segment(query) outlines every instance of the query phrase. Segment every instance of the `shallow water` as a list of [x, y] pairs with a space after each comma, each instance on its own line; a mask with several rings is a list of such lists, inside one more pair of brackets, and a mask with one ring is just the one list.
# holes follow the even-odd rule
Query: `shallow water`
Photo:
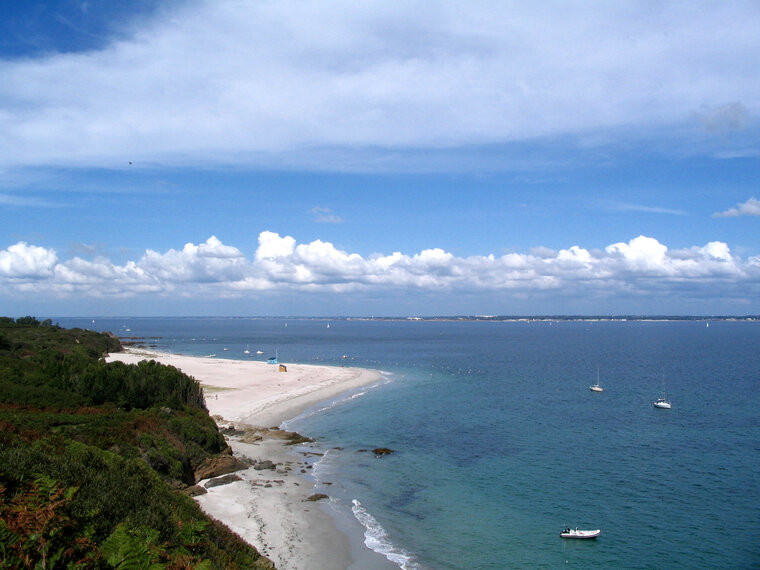
[[[317, 438], [327, 455], [315, 468], [315, 476], [326, 485], [340, 516], [363, 521], [377, 539], [374, 545], [402, 566], [427, 568], [586, 567], [667, 568], [747, 568], [760, 566], [760, 324], [744, 322], [644, 322], [416, 322], [185, 318], [179, 319], [56, 319], [64, 326], [83, 326], [149, 338], [160, 349], [194, 355], [264, 359], [276, 352], [282, 361], [373, 367], [389, 372], [389, 381], [311, 411], [288, 425]], [[569, 541], [558, 538], [563, 525], [603, 529], [597, 541]], [[651, 404], [663, 389], [663, 375], [674, 408], [657, 410]], [[396, 453], [378, 459], [364, 449], [391, 447]], [[592, 393], [588, 388], [596, 379], [598, 365], [604, 393]]]

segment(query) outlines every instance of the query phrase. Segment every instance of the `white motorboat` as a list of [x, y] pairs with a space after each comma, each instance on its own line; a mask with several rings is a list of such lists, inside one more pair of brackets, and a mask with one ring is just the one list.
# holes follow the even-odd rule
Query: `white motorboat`
[[561, 538], [574, 539], [593, 539], [598, 537], [601, 533], [601, 529], [587, 530], [581, 530], [577, 528], [573, 529], [566, 527], [560, 534]]

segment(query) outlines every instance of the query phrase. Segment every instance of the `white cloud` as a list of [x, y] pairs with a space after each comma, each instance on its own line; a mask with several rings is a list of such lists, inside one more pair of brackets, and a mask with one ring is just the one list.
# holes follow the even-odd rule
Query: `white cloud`
[[647, 235], [607, 246], [602, 250], [573, 246], [557, 251], [539, 247], [531, 254], [512, 253], [501, 255], [458, 257], [437, 247], [412, 254], [397, 253], [365, 256], [340, 250], [330, 243], [320, 240], [299, 244], [292, 237], [266, 231], [259, 234], [259, 247], [250, 260], [235, 246], [226, 245], [213, 236], [199, 245], [189, 243], [179, 250], [171, 249], [163, 253], [149, 250], [139, 259], [119, 266], [100, 256], [90, 262], [77, 257], [60, 262], [52, 250], [19, 242], [0, 252], [0, 287], [7, 294], [118, 298], [150, 294], [166, 297], [203, 298], [205, 302], [215, 299], [256, 296], [274, 292], [340, 294], [344, 300], [347, 295], [369, 293], [379, 298], [395, 291], [405, 295], [421, 292], [443, 295], [500, 294], [531, 298], [542, 292], [552, 292], [565, 298], [585, 298], [652, 294], [677, 296], [694, 294], [732, 298], [760, 289], [760, 263], [755, 256], [745, 261], [732, 254], [727, 244], [720, 242], [674, 250]]
[[57, 260], [57, 256], [55, 251], [36, 246], [31, 246], [22, 241], [0, 252], [0, 279], [9, 278], [11, 283], [17, 279], [43, 279], [52, 276]]
[[610, 255], [612, 260], [621, 259], [624, 261], [623, 265], [631, 270], [641, 272], [667, 273], [671, 268], [667, 255], [667, 247], [659, 243], [656, 239], [640, 236], [627, 243], [617, 243], [609, 246], [604, 250]]
[[[760, 76], [749, 65], [760, 51], [757, 4], [752, 0], [694, 5], [686, 0], [666, 3], [551, 3], [547, 6], [516, 2], [432, 3], [428, 2], [388, 3], [329, 1], [238, 2], [231, 0], [210, 0], [174, 5], [101, 50], [0, 62], [0, 167], [47, 164], [117, 166], [139, 160], [141, 164], [218, 163], [314, 164], [321, 159], [326, 168], [347, 150], [441, 148], [536, 139], [540, 137], [583, 136], [619, 128], [631, 132], [677, 130], [698, 117], [709, 130], [728, 130], [753, 124], [760, 108]], [[364, 167], [381, 167], [370, 151]]]
[[260, 232], [258, 240], [259, 246], [256, 252], [256, 259], [260, 261], [267, 259], [277, 258], [290, 256], [293, 252], [295, 247], [295, 239], [289, 236], [282, 238], [276, 233], [268, 231]]
[[729, 209], [723, 212], [717, 212], [712, 214], [713, 217], [735, 217], [747, 215], [754, 216], [760, 216], [760, 201], [753, 197], [750, 197], [747, 201]]
[[248, 264], [241, 252], [236, 248], [223, 245], [215, 236], [211, 236], [204, 244], [196, 245], [188, 242], [181, 251], [171, 250], [163, 254], [148, 249], [136, 266], [163, 282], [226, 282], [239, 280], [244, 277], [246, 268]]
[[639, 211], [643, 212], [663, 214], [679, 215], [683, 216], [688, 214], [683, 210], [652, 206], [647, 206], [618, 202], [611, 202], [612, 208], [622, 211]]

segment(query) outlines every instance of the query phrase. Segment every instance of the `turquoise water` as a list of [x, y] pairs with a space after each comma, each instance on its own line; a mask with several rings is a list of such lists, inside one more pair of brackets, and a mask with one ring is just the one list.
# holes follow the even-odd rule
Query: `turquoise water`
[[[64, 326], [82, 326], [149, 338], [160, 350], [243, 359], [246, 346], [262, 360], [276, 350], [282, 361], [371, 367], [387, 371], [384, 382], [316, 408], [288, 425], [317, 439], [326, 456], [314, 466], [314, 475], [332, 497], [339, 516], [362, 522], [375, 548], [405, 567], [434, 568], [584, 567], [669, 568], [759, 568], [760, 562], [760, 322], [700, 322], [436, 322], [328, 321], [248, 319], [57, 319]], [[565, 541], [557, 536], [564, 525], [603, 529], [597, 541]], [[664, 374], [673, 409], [656, 410], [651, 403], [662, 391]], [[387, 446], [396, 452], [379, 459], [364, 450]], [[596, 380], [598, 366], [604, 393], [593, 393], [587, 388]]]

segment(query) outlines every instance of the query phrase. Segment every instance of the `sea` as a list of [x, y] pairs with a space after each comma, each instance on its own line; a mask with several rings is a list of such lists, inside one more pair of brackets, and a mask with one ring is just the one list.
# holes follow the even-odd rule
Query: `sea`
[[[550, 568], [760, 568], [760, 321], [564, 321], [380, 320], [266, 318], [87, 318], [53, 319], [62, 326], [107, 330], [162, 351], [205, 357], [264, 360], [276, 354], [281, 362], [360, 367], [382, 370], [381, 381], [316, 406], [285, 425], [317, 440], [310, 478], [331, 499], [324, 505], [353, 542], [357, 568], [454, 569]], [[564, 540], [558, 534], [566, 526], [603, 531], [597, 540]], [[667, 411], [651, 405], [665, 390], [673, 407]], [[376, 458], [373, 448], [389, 448], [394, 452]], [[589, 390], [598, 378], [604, 392]]]

